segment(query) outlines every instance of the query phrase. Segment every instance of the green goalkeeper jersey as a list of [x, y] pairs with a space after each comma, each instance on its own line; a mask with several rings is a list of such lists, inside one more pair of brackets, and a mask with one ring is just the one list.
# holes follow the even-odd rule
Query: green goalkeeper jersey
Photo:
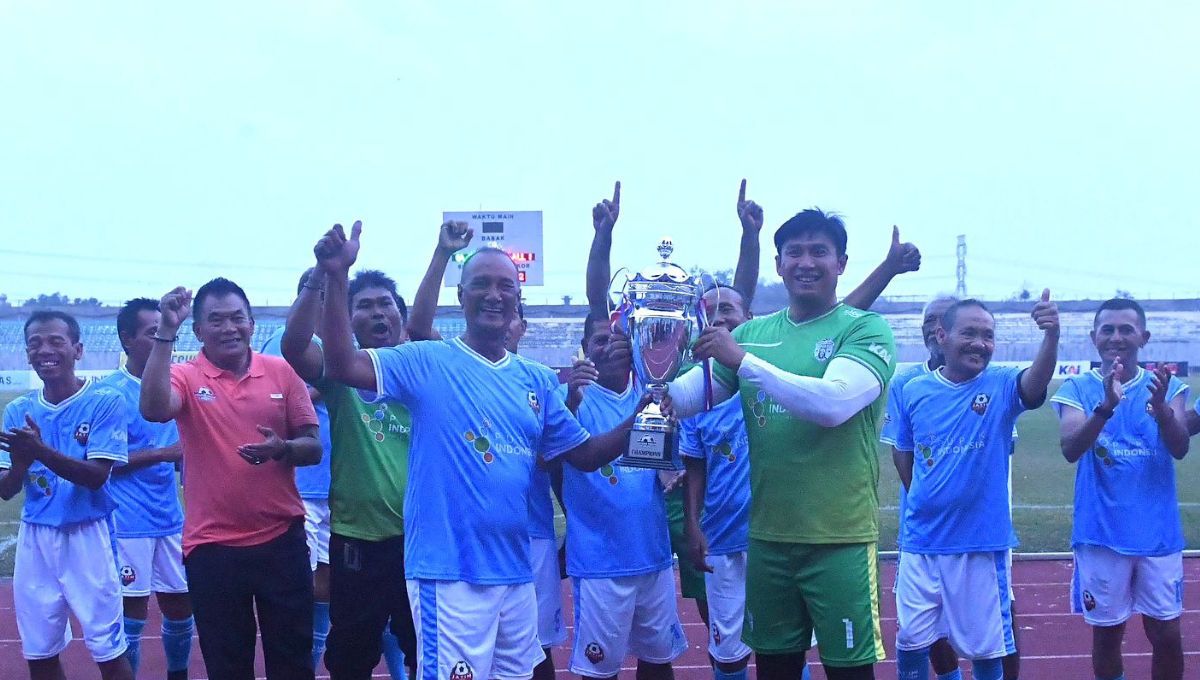
[[821, 316], [799, 323], [792, 321], [786, 308], [770, 315], [745, 322], [732, 333], [743, 350], [787, 372], [801, 376], [822, 378], [830, 361], [841, 356], [863, 365], [880, 380], [880, 397], [840, 426], [827, 428], [794, 417], [770, 397], [722, 365], [714, 364], [714, 378], [741, 395], [749, 441], [751, 470], [750, 538], [766, 541], [821, 544], [872, 542], [878, 540], [877, 493], [879, 470], [876, 441], [888, 383], [894, 371], [894, 340], [888, 323], [876, 314], [840, 304]]

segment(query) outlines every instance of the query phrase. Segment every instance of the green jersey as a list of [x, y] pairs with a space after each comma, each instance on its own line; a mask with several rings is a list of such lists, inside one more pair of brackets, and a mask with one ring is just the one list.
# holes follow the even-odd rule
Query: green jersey
[[393, 400], [371, 403], [364, 400], [355, 389], [334, 381], [323, 379], [314, 384], [328, 407], [332, 445], [329, 498], [331, 533], [361, 540], [378, 541], [403, 535], [403, 512], [411, 434], [411, 415], [405, 407]]
[[820, 378], [833, 358], [844, 357], [865, 366], [880, 380], [880, 397], [840, 426], [828, 428], [796, 418], [757, 387], [738, 379], [732, 370], [714, 363], [714, 378], [741, 395], [749, 443], [751, 474], [750, 538], [765, 541], [824, 544], [873, 542], [878, 539], [877, 508], [878, 459], [877, 454], [877, 431], [890, 378], [894, 370], [894, 340], [888, 323], [876, 314], [840, 304], [819, 317], [798, 324], [790, 319], [787, 309], [743, 323], [732, 334], [743, 350], [791, 374]]

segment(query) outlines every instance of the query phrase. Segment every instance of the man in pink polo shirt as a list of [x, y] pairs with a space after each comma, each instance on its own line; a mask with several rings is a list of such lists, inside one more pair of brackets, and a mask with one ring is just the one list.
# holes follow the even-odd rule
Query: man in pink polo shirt
[[183, 541], [184, 560], [203, 657], [210, 678], [253, 679], [257, 613], [268, 679], [313, 679], [312, 648], [313, 591], [303, 525], [304, 509], [294, 481], [294, 467], [317, 464], [321, 457], [317, 420], [306, 386], [283, 359], [252, 353], [249, 342], [255, 326], [245, 291], [228, 279], [218, 278], [203, 285], [195, 294], [193, 331], [203, 346], [196, 359], [184, 364], [171, 365], [171, 347], [193, 307], [192, 293], [179, 286], [161, 299], [161, 320], [143, 376], [139, 408], [146, 419], [158, 422], [176, 420], [183, 449], [184, 500], [186, 507]]

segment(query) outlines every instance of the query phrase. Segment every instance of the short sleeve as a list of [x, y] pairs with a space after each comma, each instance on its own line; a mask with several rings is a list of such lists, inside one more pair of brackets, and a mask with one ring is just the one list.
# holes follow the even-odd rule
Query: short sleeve
[[279, 379], [285, 395], [286, 419], [289, 430], [289, 437], [297, 428], [320, 424], [306, 385], [290, 366], [284, 364], [279, 373]]
[[103, 459], [125, 464], [128, 460], [128, 437], [126, 417], [126, 406], [123, 396], [112, 390], [106, 390], [96, 402], [96, 407], [89, 425], [85, 455], [86, 460]]
[[682, 456], [693, 458], [704, 458], [705, 455], [702, 442], [696, 420], [696, 416], [682, 421], [679, 425], [679, 451]]
[[911, 452], [915, 450], [915, 443], [912, 428], [912, 419], [905, 393], [907, 387], [914, 383], [910, 382], [903, 389], [898, 391], [895, 423], [894, 429], [895, 435], [893, 442], [889, 442], [899, 451]]
[[1169, 402], [1182, 395], [1185, 401], [1190, 394], [1190, 386], [1185, 382], [1181, 380], [1176, 376], [1172, 376], [1169, 381], [1167, 401]]
[[[7, 432], [12, 429], [19, 427], [17, 423], [19, 417], [17, 413], [17, 409], [14, 403], [10, 403], [5, 408], [3, 412], [3, 431]], [[6, 470], [11, 468], [11, 461], [10, 454], [6, 451], [0, 450], [0, 469]]]
[[[1009, 415], [1016, 416], [1030, 409], [1021, 397], [1020, 390], [1020, 379], [1027, 369], [1012, 368], [1006, 367], [1002, 376]], [[1042, 400], [1032, 408], [1039, 408], [1046, 400], [1044, 396]]]
[[543, 427], [540, 443], [540, 450], [543, 458], [548, 461], [579, 446], [588, 440], [589, 434], [565, 405], [565, 400], [557, 395], [559, 387], [555, 378], [547, 374], [542, 393], [542, 399], [544, 412]]
[[1056, 414], [1061, 417], [1063, 407], [1068, 407], [1076, 409], [1080, 411], [1085, 411], [1079, 389], [1077, 380], [1073, 378], [1069, 378], [1060, 386], [1058, 390], [1050, 399], [1052, 406], [1055, 410]]
[[896, 447], [900, 415], [901, 394], [904, 383], [898, 382], [892, 382], [888, 387], [888, 396], [879, 441]]
[[866, 314], [859, 318], [849, 329], [834, 358], [841, 357], [847, 358], [863, 365], [875, 375], [882, 389], [887, 386], [895, 371], [895, 348], [893, 334], [886, 321], [876, 314]]
[[188, 385], [188, 377], [187, 372], [189, 367], [184, 364], [172, 364], [170, 368], [170, 382], [171, 391], [180, 397], [181, 405], [180, 413], [188, 412], [190, 404], [190, 395], [191, 391]]
[[433, 341], [427, 342], [412, 342], [393, 347], [366, 349], [373, 363], [375, 371], [377, 401], [389, 398], [400, 402], [412, 408], [417, 394], [416, 389], [430, 380], [430, 367], [432, 363], [427, 355], [433, 346], [443, 344]]

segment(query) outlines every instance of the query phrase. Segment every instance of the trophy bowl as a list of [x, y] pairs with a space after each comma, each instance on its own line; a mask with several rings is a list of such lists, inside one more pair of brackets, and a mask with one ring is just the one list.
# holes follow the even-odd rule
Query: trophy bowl
[[702, 292], [699, 283], [679, 266], [668, 261], [674, 247], [670, 239], [665, 237], [657, 247], [661, 260], [641, 271], [627, 281], [623, 292], [622, 317], [630, 339], [633, 370], [637, 381], [646, 387], [653, 401], [636, 414], [626, 453], [617, 461], [617, 465], [658, 469], [677, 469], [677, 434], [671, 420], [662, 414], [659, 404], [667, 392], [668, 384], [680, 373], [692, 342], [698, 335], [701, 323], [697, 311]]

